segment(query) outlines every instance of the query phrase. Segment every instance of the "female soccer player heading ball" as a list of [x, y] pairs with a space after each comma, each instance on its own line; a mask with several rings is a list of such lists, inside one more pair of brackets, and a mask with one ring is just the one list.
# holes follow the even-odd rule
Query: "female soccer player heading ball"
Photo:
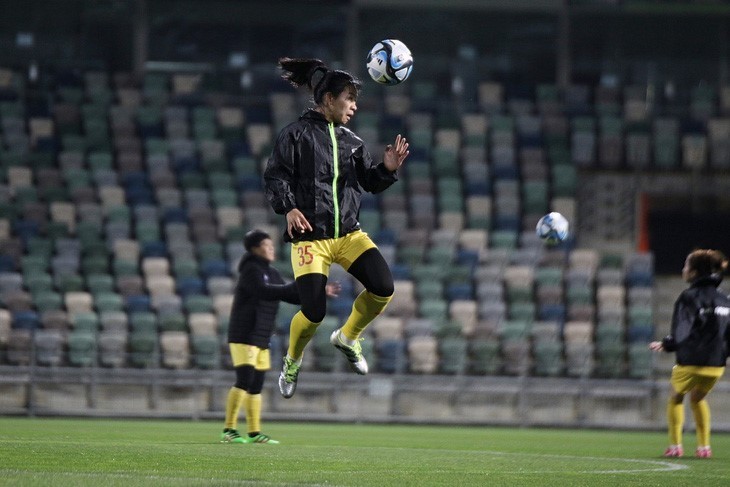
[[407, 140], [399, 134], [392, 145], [387, 146], [380, 162], [374, 161], [361, 139], [345, 126], [355, 114], [361, 83], [348, 72], [330, 69], [321, 60], [283, 58], [278, 61], [284, 78], [296, 87], [306, 86], [312, 94], [315, 107], [305, 110], [298, 120], [285, 127], [279, 134], [264, 174], [267, 199], [275, 212], [286, 216], [287, 228], [283, 238], [291, 243], [291, 261], [301, 301], [301, 310], [292, 318], [288, 351], [279, 380], [280, 393], [287, 398], [294, 394], [304, 349], [327, 314], [325, 288], [331, 264], [338, 263], [363, 284], [365, 289], [354, 301], [351, 313], [343, 326], [331, 335], [330, 342], [345, 354], [353, 371], [365, 375], [369, 370], [359, 342], [362, 333], [370, 322], [386, 307], [394, 291], [394, 283], [389, 267], [370, 237], [360, 229], [358, 218], [362, 190], [379, 194], [397, 181], [396, 173], [409, 153]]

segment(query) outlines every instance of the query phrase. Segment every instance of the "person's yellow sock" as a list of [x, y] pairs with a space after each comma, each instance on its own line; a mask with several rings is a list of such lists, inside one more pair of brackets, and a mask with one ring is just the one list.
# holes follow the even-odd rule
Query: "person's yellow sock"
[[710, 424], [711, 418], [709, 405], [707, 401], [704, 399], [696, 403], [690, 402], [694, 418], [696, 430], [697, 444], [698, 447], [705, 447], [710, 445]]
[[232, 386], [227, 396], [226, 409], [226, 414], [224, 428], [235, 429], [237, 428], [237, 423], [240, 409], [247, 395], [246, 391]]
[[684, 407], [682, 402], [677, 403], [672, 399], [670, 399], [667, 405], [667, 418], [669, 438], [670, 445], [682, 445], [682, 433], [684, 422]]
[[246, 394], [245, 405], [247, 428], [248, 433], [260, 433], [261, 429], [260, 422], [262, 402], [261, 394]]
[[319, 323], [315, 323], [308, 320], [300, 310], [293, 316], [290, 327], [290, 334], [288, 352], [288, 356], [296, 361], [300, 361], [302, 357], [305, 348], [315, 333]]
[[392, 298], [392, 296], [385, 297], [381, 297], [364, 290], [357, 297], [353, 303], [352, 310], [349, 316], [341, 329], [342, 335], [349, 340], [357, 340], [370, 322], [384, 310]]

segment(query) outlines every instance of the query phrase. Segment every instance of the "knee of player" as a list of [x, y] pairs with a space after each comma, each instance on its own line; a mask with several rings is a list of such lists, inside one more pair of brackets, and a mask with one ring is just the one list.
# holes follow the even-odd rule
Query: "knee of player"
[[326, 305], [308, 306], [302, 305], [302, 313], [306, 319], [313, 323], [321, 323], [324, 319], [326, 315]]

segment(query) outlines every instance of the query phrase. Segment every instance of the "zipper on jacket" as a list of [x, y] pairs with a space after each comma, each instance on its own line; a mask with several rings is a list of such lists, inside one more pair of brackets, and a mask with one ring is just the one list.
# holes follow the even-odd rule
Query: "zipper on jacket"
[[328, 122], [328, 126], [332, 143], [333, 151], [333, 157], [334, 173], [332, 187], [334, 210], [334, 238], [339, 238], [340, 224], [339, 205], [337, 188], [337, 184], [339, 173], [338, 148], [335, 132], [334, 125], [332, 122]]

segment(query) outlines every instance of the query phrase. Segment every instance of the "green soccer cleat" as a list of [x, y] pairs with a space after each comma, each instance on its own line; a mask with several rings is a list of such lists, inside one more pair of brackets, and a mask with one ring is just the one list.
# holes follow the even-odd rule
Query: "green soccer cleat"
[[272, 439], [268, 436], [264, 434], [258, 434], [253, 437], [246, 437], [243, 442], [245, 443], [279, 444], [280, 442]]
[[245, 439], [240, 434], [236, 429], [230, 429], [226, 428], [221, 434], [220, 443], [246, 443]]
[[352, 370], [358, 374], [365, 375], [368, 373], [368, 365], [366, 360], [362, 353], [362, 349], [358, 339], [353, 346], [349, 346], [342, 341], [341, 329], [337, 329], [330, 335], [330, 343], [345, 354]]
[[290, 398], [293, 396], [296, 389], [298, 374], [300, 370], [300, 365], [295, 361], [287, 356], [284, 358], [282, 370], [279, 377], [278, 383], [280, 392], [284, 398]]

